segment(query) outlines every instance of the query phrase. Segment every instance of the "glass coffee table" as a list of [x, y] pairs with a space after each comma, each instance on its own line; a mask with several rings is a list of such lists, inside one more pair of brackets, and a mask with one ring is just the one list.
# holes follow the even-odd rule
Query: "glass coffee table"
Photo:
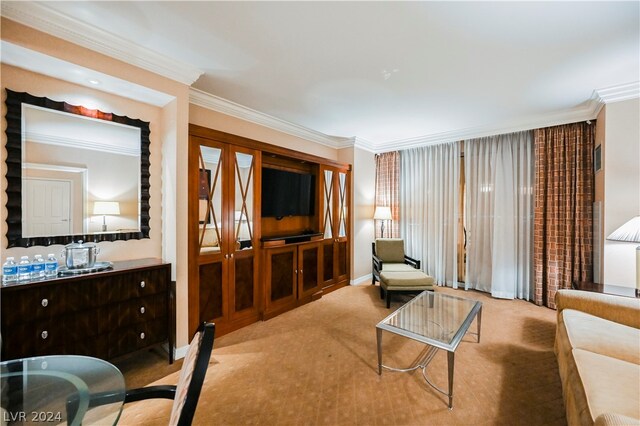
[[[453, 392], [454, 358], [456, 349], [477, 315], [477, 333], [470, 333], [476, 335], [479, 344], [480, 338], [482, 303], [474, 300], [428, 291], [424, 291], [376, 325], [377, 339], [378, 372], [380, 376], [383, 368], [394, 371], [407, 372], [420, 368], [427, 383], [439, 392], [447, 396], [449, 409], [453, 408]], [[429, 346], [427, 350], [416, 365], [406, 368], [395, 368], [382, 365], [382, 331], [393, 333], [425, 344]], [[448, 393], [442, 390], [431, 382], [427, 375], [426, 368], [439, 349], [446, 350], [448, 361]]]

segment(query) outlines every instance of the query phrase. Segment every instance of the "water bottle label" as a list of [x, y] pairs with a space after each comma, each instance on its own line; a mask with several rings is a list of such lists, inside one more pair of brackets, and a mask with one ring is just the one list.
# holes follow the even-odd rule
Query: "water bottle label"
[[44, 266], [46, 266], [46, 271], [56, 271], [58, 267], [58, 264], [54, 262], [50, 263], [48, 263]]
[[31, 265], [20, 265], [19, 264], [18, 269], [19, 274], [27, 274], [31, 272], [32, 270]]
[[32, 271], [35, 272], [39, 272], [44, 271], [45, 264], [37, 263], [32, 265]]
[[18, 272], [18, 267], [16, 266], [4, 266], [3, 269], [3, 275], [7, 276], [10, 275], [16, 275]]

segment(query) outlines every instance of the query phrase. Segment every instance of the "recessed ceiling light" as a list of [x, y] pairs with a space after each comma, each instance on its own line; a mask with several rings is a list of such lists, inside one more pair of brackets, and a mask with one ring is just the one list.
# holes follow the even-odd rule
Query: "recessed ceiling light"
[[95, 85], [99, 85], [100, 83], [100, 81], [99, 80], [91, 79], [87, 81], [90, 82], [88, 83]]

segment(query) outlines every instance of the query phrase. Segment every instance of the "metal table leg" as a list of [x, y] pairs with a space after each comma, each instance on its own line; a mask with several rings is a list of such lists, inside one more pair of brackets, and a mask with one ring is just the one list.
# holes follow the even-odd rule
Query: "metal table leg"
[[378, 328], [376, 328], [377, 336], [377, 345], [378, 365], [378, 374], [381, 375], [382, 367], [382, 329]]
[[448, 406], [451, 411], [453, 407], [452, 405], [453, 397], [453, 389], [454, 367], [454, 360], [455, 352], [451, 351], [447, 351], [448, 365], [448, 383], [449, 387], [448, 396], [449, 402]]
[[478, 343], [480, 343], [481, 322], [482, 314], [482, 308], [481, 306], [477, 314], [477, 329]]

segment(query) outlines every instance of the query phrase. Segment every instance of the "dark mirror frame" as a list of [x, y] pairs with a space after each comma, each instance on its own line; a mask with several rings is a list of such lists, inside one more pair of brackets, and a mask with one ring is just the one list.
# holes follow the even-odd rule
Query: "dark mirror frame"
[[[6, 131], [7, 141], [6, 145], [7, 153], [6, 163], [7, 195], [7, 230], [8, 248], [15, 247], [47, 246], [57, 244], [67, 244], [79, 240], [95, 242], [149, 238], [150, 228], [149, 204], [150, 194], [150, 133], [149, 122], [69, 104], [61, 101], [54, 101], [45, 97], [37, 97], [25, 92], [16, 92], [6, 88]], [[140, 224], [139, 232], [112, 233], [38, 237], [30, 237], [24, 238], [22, 234], [22, 103], [36, 106], [83, 116], [137, 127], [141, 129], [140, 188]]]

